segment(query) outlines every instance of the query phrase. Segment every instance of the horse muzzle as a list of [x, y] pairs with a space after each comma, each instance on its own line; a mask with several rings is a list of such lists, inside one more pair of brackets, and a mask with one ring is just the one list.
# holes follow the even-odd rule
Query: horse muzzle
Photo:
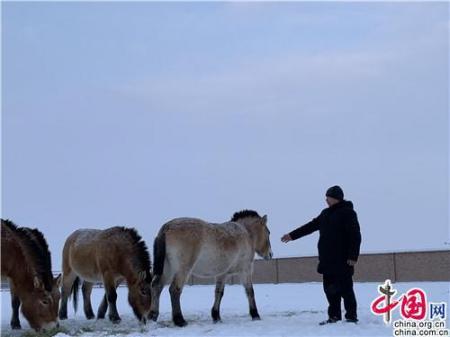
[[39, 332], [44, 332], [57, 328], [59, 328], [59, 322], [57, 321], [52, 321], [54, 322], [49, 322], [44, 324], [38, 329], [36, 330]]
[[271, 260], [273, 257], [273, 252], [271, 251], [263, 257], [265, 261], [266, 260], [267, 262], [267, 260]]

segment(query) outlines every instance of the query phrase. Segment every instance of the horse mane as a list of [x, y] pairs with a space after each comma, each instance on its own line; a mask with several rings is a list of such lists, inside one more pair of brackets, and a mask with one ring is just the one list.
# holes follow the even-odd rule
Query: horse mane
[[51, 261], [51, 256], [47, 242], [43, 234], [37, 228], [33, 229], [26, 227], [20, 227], [8, 219], [5, 220], [1, 219], [1, 223], [11, 230], [16, 236], [25, 254], [30, 260], [32, 267], [35, 271], [37, 275], [42, 281], [46, 290], [51, 292], [53, 284], [53, 279]]
[[136, 258], [136, 263], [140, 269], [146, 273], [146, 279], [149, 283], [151, 280], [151, 274], [150, 276], [151, 264], [150, 257], [147, 246], [145, 242], [139, 234], [135, 228], [120, 227], [121, 230], [128, 234], [129, 239], [133, 245], [134, 251]]
[[30, 234], [33, 238], [40, 249], [40, 261], [43, 261], [43, 269], [44, 275], [43, 279], [46, 289], [50, 290], [52, 289], [53, 277], [52, 270], [51, 255], [48, 244], [42, 232], [35, 228], [33, 229], [26, 228]]
[[256, 211], [252, 210], [249, 210], [245, 209], [247, 210], [242, 210], [238, 212], [234, 213], [233, 217], [232, 217], [231, 221], [234, 222], [238, 221], [240, 219], [248, 217], [260, 217], [260, 216]]
[[7, 219], [1, 219], [1, 224], [7, 227], [12, 231], [15, 232], [17, 228], [17, 225], [12, 222], [11, 220]]

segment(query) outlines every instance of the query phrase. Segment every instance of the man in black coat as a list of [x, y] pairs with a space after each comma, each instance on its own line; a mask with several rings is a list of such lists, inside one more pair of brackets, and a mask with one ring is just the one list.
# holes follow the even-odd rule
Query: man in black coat
[[329, 304], [328, 311], [328, 319], [320, 324], [334, 323], [342, 319], [341, 308], [341, 298], [343, 299], [346, 312], [345, 317], [347, 322], [357, 323], [357, 303], [353, 288], [353, 282], [352, 278], [360, 250], [361, 236], [358, 220], [351, 201], [344, 200], [343, 190], [338, 186], [333, 186], [326, 191], [326, 201], [329, 207], [323, 210], [320, 215], [308, 223], [283, 236], [281, 240], [286, 243], [300, 238], [318, 230], [320, 234], [318, 243], [319, 261], [317, 271], [323, 275], [323, 288]]

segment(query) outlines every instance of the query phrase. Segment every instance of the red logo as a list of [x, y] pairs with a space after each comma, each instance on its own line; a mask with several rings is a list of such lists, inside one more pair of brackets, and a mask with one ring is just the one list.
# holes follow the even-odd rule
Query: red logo
[[403, 295], [401, 310], [402, 317], [406, 319], [410, 318], [416, 320], [423, 320], [426, 316], [427, 303], [426, 302], [426, 296], [424, 291], [418, 288], [415, 288], [408, 291], [407, 294]]
[[426, 316], [427, 305], [426, 294], [421, 288], [415, 288], [411, 289], [396, 300], [395, 301], [394, 296], [397, 292], [391, 285], [390, 280], [386, 280], [385, 284], [380, 286], [378, 290], [381, 295], [373, 301], [371, 307], [372, 312], [376, 315], [383, 315], [383, 319], [387, 325], [390, 323], [392, 318], [391, 312], [401, 303], [401, 309], [400, 311], [401, 315], [404, 319], [423, 320]]

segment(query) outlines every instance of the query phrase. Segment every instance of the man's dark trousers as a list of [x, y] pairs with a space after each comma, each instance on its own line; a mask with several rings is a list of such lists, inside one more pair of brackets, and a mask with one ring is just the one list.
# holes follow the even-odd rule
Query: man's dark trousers
[[339, 275], [323, 274], [323, 285], [326, 296], [329, 303], [328, 312], [328, 316], [333, 319], [340, 320], [342, 319], [341, 306], [341, 297], [344, 301], [344, 307], [346, 311], [345, 319], [357, 320], [357, 304], [353, 288], [353, 281], [351, 275]]

